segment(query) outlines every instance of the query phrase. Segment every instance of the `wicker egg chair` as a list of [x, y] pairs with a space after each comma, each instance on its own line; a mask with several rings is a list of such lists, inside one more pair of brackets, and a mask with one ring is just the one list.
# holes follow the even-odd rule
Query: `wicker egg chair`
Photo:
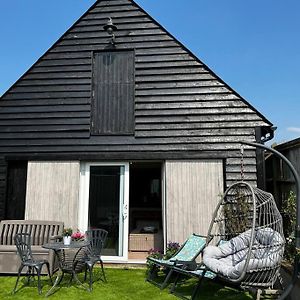
[[[228, 282], [238, 284], [243, 288], [255, 288], [263, 289], [272, 287], [279, 277], [280, 266], [284, 251], [285, 241], [283, 233], [283, 228], [282, 219], [272, 194], [251, 186], [247, 183], [242, 181], [233, 184], [228, 188], [216, 208], [208, 232], [208, 241], [210, 241], [205, 250], [203, 257], [204, 263], [208, 269], [216, 273], [219, 278]], [[210, 255], [211, 250], [214, 255]]]

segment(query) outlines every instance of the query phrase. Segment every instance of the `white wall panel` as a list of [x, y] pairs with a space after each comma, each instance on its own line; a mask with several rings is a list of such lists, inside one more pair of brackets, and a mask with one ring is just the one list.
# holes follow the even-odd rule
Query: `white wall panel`
[[223, 192], [223, 162], [220, 160], [204, 160], [194, 161], [167, 161], [165, 168], [166, 217], [166, 225], [167, 241], [175, 241], [181, 243], [192, 233], [206, 235], [212, 216], [212, 214]]
[[25, 219], [32, 220], [48, 220], [63, 221], [66, 227], [72, 227], [75, 231], [78, 226], [78, 212], [79, 190], [80, 167], [79, 162], [69, 161], [58, 162], [39, 161], [37, 162], [28, 162], [27, 185], [26, 200]]

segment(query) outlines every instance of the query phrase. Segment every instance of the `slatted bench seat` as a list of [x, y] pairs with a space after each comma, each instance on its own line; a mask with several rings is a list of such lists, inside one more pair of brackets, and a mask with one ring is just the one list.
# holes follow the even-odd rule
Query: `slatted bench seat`
[[50, 264], [50, 271], [53, 272], [54, 268], [54, 257], [53, 253], [46, 249], [42, 248], [42, 244], [48, 243], [52, 240], [62, 235], [63, 229], [63, 222], [50, 221], [22, 220], [2, 220], [0, 223], [0, 273], [8, 273], [17, 274], [20, 262], [14, 241], [14, 237], [17, 233], [24, 232], [31, 234], [32, 250], [35, 259], [47, 259]]

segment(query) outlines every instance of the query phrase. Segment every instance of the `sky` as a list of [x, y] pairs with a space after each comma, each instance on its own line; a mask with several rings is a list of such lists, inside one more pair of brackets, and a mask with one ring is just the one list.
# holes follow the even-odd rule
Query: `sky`
[[[136, 0], [136, 2], [222, 79], [277, 127], [272, 143], [280, 143], [300, 137], [300, 1], [296, 0], [182, 0]], [[93, 0], [0, 0], [0, 96], [30, 68], [81, 15], [96, 1]]]

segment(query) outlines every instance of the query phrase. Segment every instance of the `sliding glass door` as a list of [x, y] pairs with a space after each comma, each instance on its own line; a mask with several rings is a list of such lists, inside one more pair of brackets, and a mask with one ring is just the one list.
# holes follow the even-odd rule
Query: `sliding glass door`
[[113, 261], [127, 259], [128, 245], [128, 211], [129, 169], [127, 163], [112, 163], [106, 164], [86, 163], [81, 166], [81, 177], [82, 181], [80, 206], [83, 208], [80, 211], [79, 221], [80, 227], [87, 228], [101, 228], [108, 231], [107, 243], [103, 252], [104, 259]]

